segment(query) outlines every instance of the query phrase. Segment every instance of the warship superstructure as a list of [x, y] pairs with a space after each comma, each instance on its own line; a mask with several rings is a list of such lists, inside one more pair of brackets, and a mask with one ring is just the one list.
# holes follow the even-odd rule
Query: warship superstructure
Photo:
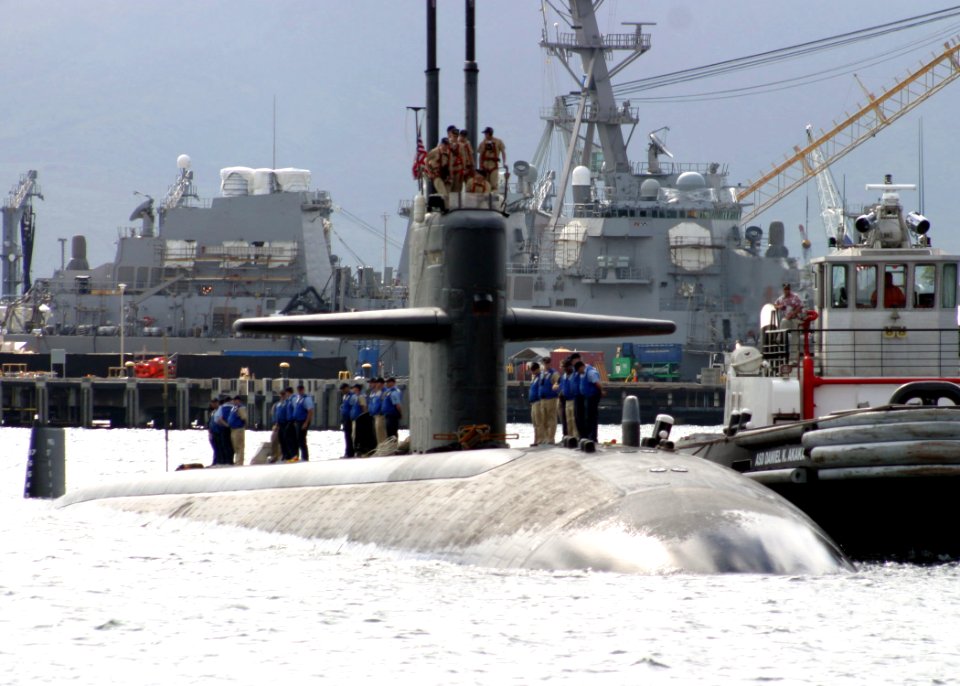
[[[783, 223], [773, 222], [766, 234], [759, 226], [741, 226], [744, 207], [727, 179], [728, 167], [718, 162], [676, 163], [664, 142], [664, 127], [646, 135], [647, 159], [638, 163], [628, 159], [627, 146], [640, 124], [638, 107], [616, 100], [612, 77], [651, 48], [651, 37], [638, 22], [630, 33], [601, 34], [592, 0], [568, 0], [569, 13], [552, 26], [545, 12], [541, 46], [576, 81], [576, 92], [558, 97], [543, 114], [547, 126], [533, 161], [513, 163], [513, 183], [507, 184], [508, 240], [508, 294], [511, 305], [561, 311], [654, 316], [676, 321], [677, 332], [663, 340], [682, 352], [681, 375], [692, 380], [714, 352], [728, 349], [738, 340], [753, 340], [759, 331], [755, 312], [776, 297], [784, 280], [796, 282], [800, 274], [785, 245]], [[560, 133], [566, 145], [562, 171], [546, 171], [547, 150], [554, 133]], [[598, 341], [593, 349], [611, 349], [612, 343]], [[617, 64], [610, 59], [615, 51], [627, 55]], [[544, 348], [564, 341], [542, 341]]]
[[389, 267], [383, 274], [368, 266], [355, 271], [339, 262], [331, 248], [331, 197], [327, 191], [310, 189], [311, 172], [300, 169], [256, 169], [232, 166], [221, 170], [221, 196], [208, 201], [198, 198], [188, 155], [178, 157], [178, 177], [159, 204], [148, 196], [134, 209], [129, 221], [140, 221], [140, 227], [125, 229], [118, 239], [115, 260], [92, 268], [86, 258], [86, 237], [73, 236], [70, 259], [50, 277], [36, 279], [21, 297], [6, 297], [2, 320], [6, 347], [44, 353], [59, 348], [73, 353], [114, 352], [141, 353], [204, 353], [234, 351], [291, 351], [350, 357], [356, 346], [337, 341], [283, 337], [236, 337], [231, 326], [240, 317], [398, 307], [405, 305], [406, 288], [396, 283]]

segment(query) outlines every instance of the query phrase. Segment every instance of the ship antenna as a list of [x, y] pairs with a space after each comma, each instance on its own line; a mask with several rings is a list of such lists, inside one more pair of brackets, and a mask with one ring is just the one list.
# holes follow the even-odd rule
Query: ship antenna
[[919, 150], [918, 153], [918, 163], [919, 167], [918, 174], [918, 185], [919, 189], [918, 198], [919, 206], [918, 213], [924, 215], [925, 186], [924, 179], [924, 153], [923, 130], [923, 121], [921, 116], [919, 120], [918, 143]]
[[423, 147], [422, 142], [422, 133], [421, 126], [420, 111], [426, 109], [421, 106], [407, 106], [407, 110], [413, 110], [415, 126], [415, 136], [417, 143], [417, 150], [413, 170], [420, 192], [424, 192], [424, 183], [425, 177], [422, 173], [422, 166], [424, 162], [426, 151]]
[[427, 0], [427, 67], [425, 72], [426, 76], [426, 102], [427, 146], [428, 150], [437, 147], [439, 140], [439, 69], [437, 65], [437, 37], [436, 33], [437, 7], [437, 0]]
[[273, 133], [272, 156], [272, 168], [276, 170], [276, 115], [277, 111], [276, 106], [276, 96], [274, 93], [273, 100]]
[[[465, 0], [466, 17], [465, 22], [466, 33], [464, 74], [465, 80], [465, 127], [469, 133], [469, 140], [472, 149], [476, 151], [478, 126], [478, 66], [475, 60], [475, 0]], [[471, 167], [476, 167], [476, 160], [470, 160]]]

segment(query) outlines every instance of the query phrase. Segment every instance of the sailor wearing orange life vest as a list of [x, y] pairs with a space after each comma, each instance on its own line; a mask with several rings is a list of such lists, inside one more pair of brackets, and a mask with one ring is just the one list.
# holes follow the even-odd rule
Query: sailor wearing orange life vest
[[451, 175], [451, 153], [449, 139], [445, 137], [436, 148], [429, 151], [425, 159], [425, 173], [432, 180], [436, 192], [441, 195], [447, 195], [450, 189]]
[[472, 177], [476, 166], [476, 161], [474, 151], [469, 140], [469, 131], [461, 129], [459, 132], [459, 153], [462, 164], [462, 177], [464, 185]]
[[464, 188], [465, 191], [469, 193], [490, 193], [491, 189], [490, 185], [481, 169], [475, 169], [472, 174], [467, 179]]
[[463, 184], [463, 180], [464, 160], [461, 154], [461, 148], [459, 142], [459, 130], [453, 125], [447, 127], [447, 138], [449, 142], [450, 152], [450, 179], [449, 190], [455, 193], [459, 193]]
[[503, 141], [493, 136], [494, 131], [490, 126], [483, 130], [484, 135], [484, 139], [479, 143], [478, 147], [480, 158], [480, 167], [486, 175], [492, 189], [496, 189], [498, 184], [499, 172], [499, 166], [501, 158], [504, 167], [507, 167], [507, 158]]

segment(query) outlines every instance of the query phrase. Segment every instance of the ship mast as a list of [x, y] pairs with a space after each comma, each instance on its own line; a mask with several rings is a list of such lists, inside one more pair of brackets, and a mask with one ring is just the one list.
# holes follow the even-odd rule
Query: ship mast
[[[569, 31], [561, 31], [559, 26], [552, 36], [545, 25], [540, 46], [558, 59], [580, 88], [579, 101], [574, 111], [561, 96], [548, 117], [548, 125], [571, 132], [558, 189], [559, 201], [554, 209], [551, 223], [554, 227], [562, 209], [562, 200], [574, 164], [590, 165], [594, 136], [599, 139], [603, 160], [602, 177], [608, 190], [623, 190], [631, 175], [631, 166], [627, 156], [626, 144], [621, 127], [625, 124], [637, 125], [636, 110], [618, 107], [610, 79], [650, 48], [650, 35], [642, 33], [643, 23], [628, 23], [636, 29], [631, 33], [601, 34], [597, 23], [594, 0], [569, 0], [570, 15], [565, 18]], [[608, 67], [607, 58], [615, 50], [627, 51], [627, 56], [614, 66]], [[579, 57], [582, 69], [575, 69], [571, 59], [575, 55]], [[577, 148], [582, 138], [583, 144], [577, 163]], [[581, 134], [584, 124], [588, 128]]]
[[2, 208], [2, 236], [3, 248], [1, 256], [2, 266], [0, 297], [4, 300], [10, 300], [19, 296], [18, 287], [22, 284], [24, 294], [31, 288], [30, 274], [35, 228], [35, 214], [32, 204], [33, 197], [43, 199], [35, 170], [30, 170], [20, 178], [19, 182], [10, 192], [7, 203]]

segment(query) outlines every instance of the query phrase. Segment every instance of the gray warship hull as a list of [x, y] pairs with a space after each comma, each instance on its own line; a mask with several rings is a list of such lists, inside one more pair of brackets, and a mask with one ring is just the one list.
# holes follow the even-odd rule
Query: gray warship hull
[[326, 191], [308, 190], [309, 172], [302, 170], [255, 170], [267, 181], [254, 185], [251, 170], [228, 168], [222, 171], [223, 196], [204, 202], [197, 197], [188, 160], [181, 156], [180, 176], [156, 211], [150, 198], [135, 209], [129, 220], [140, 220], [142, 225], [121, 230], [114, 261], [91, 268], [87, 261], [85, 236], [73, 237], [70, 260], [50, 277], [35, 280], [24, 296], [8, 300], [3, 309], [4, 350], [47, 353], [61, 349], [68, 354], [115, 353], [129, 360], [163, 354], [269, 353], [347, 358], [353, 368], [362, 348], [374, 349], [386, 372], [393, 372], [405, 358], [405, 350], [395, 346], [380, 348], [374, 342], [345, 343], [340, 340], [283, 336], [237, 336], [231, 329], [236, 319], [282, 313], [303, 313], [398, 307], [405, 305], [406, 289], [392, 280], [393, 275], [343, 266], [330, 249], [332, 200]]

